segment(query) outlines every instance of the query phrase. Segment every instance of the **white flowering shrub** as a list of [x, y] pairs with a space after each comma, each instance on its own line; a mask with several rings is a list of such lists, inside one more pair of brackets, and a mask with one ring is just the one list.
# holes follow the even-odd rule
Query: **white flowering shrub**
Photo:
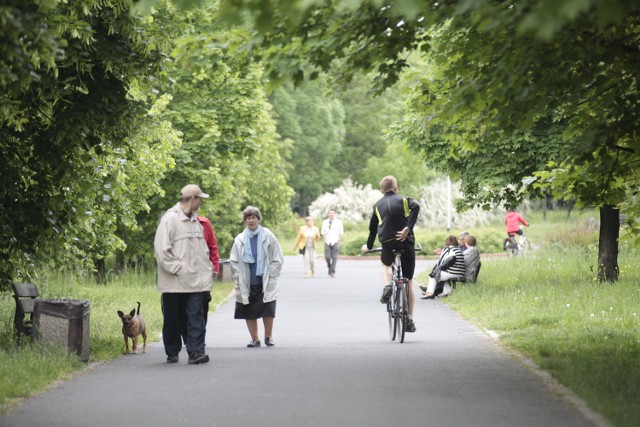
[[[342, 220], [351, 222], [368, 221], [372, 213], [373, 205], [383, 196], [378, 189], [372, 189], [371, 185], [361, 186], [347, 178], [341, 185], [332, 192], [323, 194], [310, 205], [309, 210], [310, 215], [317, 218], [326, 218], [329, 209], [335, 209], [338, 215]], [[447, 179], [438, 179], [428, 186], [424, 186], [420, 194], [408, 195], [416, 199], [420, 204], [421, 208], [418, 222], [419, 226], [429, 228], [447, 228], [447, 209], [449, 204], [447, 192]], [[451, 183], [451, 227], [457, 229], [478, 227], [502, 220], [505, 210], [499, 206], [487, 212], [479, 207], [460, 213], [456, 211], [453, 205], [457, 199], [463, 197], [459, 189], [459, 184]]]
[[317, 198], [309, 207], [309, 213], [312, 217], [319, 218], [326, 218], [330, 209], [334, 209], [341, 220], [351, 222], [368, 221], [372, 213], [374, 205], [383, 194], [377, 189], [372, 189], [370, 185], [362, 186], [355, 183], [349, 177], [343, 181], [340, 187], [334, 189], [332, 193], [326, 193]]
[[450, 206], [451, 224], [451, 228], [456, 229], [476, 228], [482, 226], [488, 225], [493, 222], [500, 221], [504, 218], [505, 210], [501, 207], [495, 207], [488, 211], [478, 207], [462, 212], [457, 212], [454, 206], [456, 200], [463, 198], [464, 196], [460, 191], [460, 187], [458, 183], [451, 183], [450, 191], [451, 195], [450, 201], [448, 200], [447, 179], [438, 179], [431, 184], [424, 187], [420, 195], [414, 196], [421, 206], [418, 225], [429, 228], [445, 228], [447, 225], [447, 214], [448, 206]]

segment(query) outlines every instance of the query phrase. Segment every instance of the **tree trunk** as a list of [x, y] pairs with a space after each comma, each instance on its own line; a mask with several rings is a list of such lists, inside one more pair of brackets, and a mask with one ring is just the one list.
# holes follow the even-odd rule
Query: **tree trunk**
[[106, 267], [104, 258], [100, 259], [94, 260], [95, 271], [94, 272], [94, 277], [97, 283], [103, 284], [106, 283]]
[[599, 241], [598, 264], [598, 276], [599, 282], [612, 282], [617, 281], [619, 273], [619, 268], [617, 260], [618, 256], [618, 243], [620, 224], [619, 210], [610, 205], [605, 205], [600, 208], [600, 226]]
[[571, 199], [568, 203], [567, 218], [570, 218], [571, 213], [574, 206], [575, 206], [575, 202], [572, 200]]
[[543, 222], [546, 222], [547, 218], [548, 202], [548, 197], [549, 196], [545, 195], [542, 201], [543, 217]]
[[126, 262], [125, 264], [126, 259], [124, 251], [117, 251], [116, 254], [116, 268], [119, 273], [124, 273], [124, 272], [126, 268]]

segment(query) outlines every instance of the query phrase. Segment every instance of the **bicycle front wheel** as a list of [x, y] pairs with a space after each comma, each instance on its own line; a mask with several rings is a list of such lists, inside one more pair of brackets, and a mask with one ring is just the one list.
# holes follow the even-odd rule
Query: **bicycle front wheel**
[[403, 343], [404, 341], [407, 324], [408, 310], [408, 302], [406, 284], [405, 282], [399, 289], [397, 296], [396, 316], [395, 318], [396, 322], [395, 324], [396, 334], [399, 343]]
[[391, 285], [392, 291], [391, 296], [387, 305], [388, 316], [389, 322], [389, 331], [391, 340], [394, 341], [396, 338], [396, 327], [395, 323], [397, 306], [397, 290], [395, 285], [392, 281]]
[[387, 304], [388, 320], [388, 324], [390, 337], [392, 341], [395, 339], [395, 326], [393, 322], [394, 318], [394, 312], [393, 307], [392, 300], [391, 298]]

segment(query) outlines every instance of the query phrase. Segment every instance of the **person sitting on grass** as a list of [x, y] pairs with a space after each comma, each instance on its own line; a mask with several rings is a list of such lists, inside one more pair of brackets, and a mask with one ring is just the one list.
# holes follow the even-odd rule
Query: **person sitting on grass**
[[480, 268], [480, 255], [478, 250], [476, 246], [476, 238], [471, 235], [467, 235], [465, 239], [465, 244], [467, 249], [463, 252], [466, 274], [466, 283], [473, 283], [477, 280], [477, 276]]
[[468, 245], [466, 243], [466, 237], [470, 235], [467, 231], [463, 231], [459, 236], [459, 247], [462, 253], [463, 252], [464, 253], [467, 249]]
[[[434, 299], [439, 293], [441, 297], [446, 297], [451, 293], [452, 289], [449, 281], [453, 279], [465, 280], [465, 271], [464, 256], [460, 250], [458, 241], [455, 236], [451, 235], [445, 239], [445, 245], [433, 270], [429, 275], [430, 276], [427, 288], [420, 299]], [[439, 288], [441, 283], [442, 285], [442, 292]]]

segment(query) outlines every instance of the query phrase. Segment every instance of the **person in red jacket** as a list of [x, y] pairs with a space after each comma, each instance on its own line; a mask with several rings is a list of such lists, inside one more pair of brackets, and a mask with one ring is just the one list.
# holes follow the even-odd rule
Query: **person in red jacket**
[[521, 230], [520, 225], [521, 224], [528, 227], [529, 225], [526, 220], [513, 209], [510, 209], [507, 213], [504, 220], [506, 227], [506, 229], [508, 236], [507, 240], [511, 240], [512, 247], [516, 249], [517, 245], [515, 238], [515, 234], [522, 235], [523, 231]]
[[[213, 267], [213, 277], [214, 281], [218, 277], [220, 265], [220, 261], [217, 242], [212, 226], [208, 218], [200, 216], [198, 216], [198, 220], [203, 227], [205, 241], [209, 249], [209, 258]], [[205, 320], [205, 326], [208, 318], [209, 301], [210, 302], [212, 298], [210, 292], [205, 294], [203, 302], [203, 312]]]
[[[203, 228], [204, 238], [206, 244], [209, 250], [209, 258], [212, 264], [213, 272], [213, 281], [217, 278], [219, 274], [220, 261], [217, 241], [211, 224], [208, 218], [199, 216], [197, 218]], [[211, 292], [209, 291], [204, 292], [202, 307], [205, 326], [207, 325], [209, 304], [212, 299]], [[186, 345], [187, 330], [186, 313], [181, 313], [185, 320], [183, 327], [182, 334], [183, 341]]]

